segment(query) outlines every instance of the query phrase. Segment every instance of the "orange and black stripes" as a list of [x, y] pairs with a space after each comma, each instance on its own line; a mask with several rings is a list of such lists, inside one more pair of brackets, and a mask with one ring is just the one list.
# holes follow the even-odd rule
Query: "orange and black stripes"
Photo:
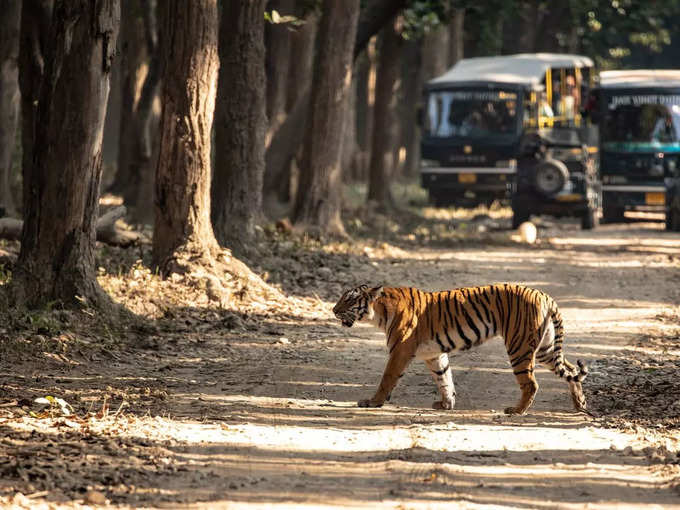
[[578, 407], [586, 408], [580, 385], [588, 371], [580, 361], [577, 368], [565, 359], [562, 350], [564, 335], [563, 321], [554, 300], [542, 291], [508, 283], [435, 292], [427, 292], [411, 287], [369, 287], [364, 285], [346, 292], [334, 308], [334, 312], [344, 325], [351, 326], [355, 321], [365, 319], [371, 321], [385, 332], [390, 359], [388, 366], [400, 370], [400, 374], [385, 373], [379, 392], [367, 405], [377, 404], [402, 373], [411, 358], [418, 357], [426, 361], [442, 393], [441, 404], [445, 409], [454, 394], [448, 366], [443, 360], [449, 352], [470, 349], [494, 337], [503, 337], [513, 371], [522, 389], [522, 397], [518, 405], [507, 412], [524, 412], [532, 402], [538, 387], [534, 375], [535, 361], [545, 364], [555, 373], [569, 382], [573, 400]]

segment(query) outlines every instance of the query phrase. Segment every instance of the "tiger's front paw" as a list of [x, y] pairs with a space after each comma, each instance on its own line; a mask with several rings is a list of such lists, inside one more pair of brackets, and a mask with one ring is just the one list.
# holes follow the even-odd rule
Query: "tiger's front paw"
[[438, 410], [449, 410], [453, 409], [455, 402], [455, 400], [450, 400], [446, 401], [437, 401], [433, 402], [432, 407], [433, 409]]
[[526, 413], [525, 409], [524, 411], [517, 407], [507, 407], [504, 411], [505, 414], [512, 415], [522, 415]]
[[382, 407], [383, 403], [384, 402], [378, 402], [371, 399], [364, 399], [357, 402], [358, 407], [367, 408], [377, 408]]

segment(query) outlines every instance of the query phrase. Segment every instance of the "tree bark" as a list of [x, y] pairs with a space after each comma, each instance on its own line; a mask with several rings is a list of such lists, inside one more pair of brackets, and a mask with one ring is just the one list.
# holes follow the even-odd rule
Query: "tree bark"
[[465, 8], [453, 8], [451, 20], [449, 26], [449, 44], [448, 67], [452, 67], [454, 65], [460, 60], [464, 58], [464, 30]]
[[163, 0], [159, 5], [159, 22], [162, 93], [162, 111], [160, 123], [160, 143], [155, 182], [155, 218], [152, 253], [153, 263], [164, 274], [182, 270], [184, 255], [189, 253], [196, 258], [211, 258], [218, 249], [210, 221], [210, 177], [211, 135], [219, 63], [217, 46], [218, 16], [216, 0]]
[[422, 41], [416, 40], [405, 43], [403, 63], [403, 99], [401, 103], [401, 111], [402, 117], [400, 122], [402, 139], [401, 145], [405, 148], [406, 154], [403, 171], [405, 175], [414, 176], [418, 175], [418, 165], [420, 158], [420, 127], [418, 121], [418, 109], [423, 107], [422, 102], [423, 73], [422, 58]]
[[[310, 93], [311, 88], [298, 85], [298, 93], [294, 94], [297, 98], [284, 121], [274, 133], [269, 137], [270, 141], [267, 145], [265, 184], [265, 195], [270, 195], [272, 190], [280, 189], [281, 183], [287, 182], [286, 172], [303, 139], [303, 134], [306, 130], [301, 119], [306, 119], [309, 111]], [[406, 5], [407, 0], [374, 0], [362, 9], [359, 21], [353, 48], [353, 58], [355, 59], [363, 52], [370, 40], [381, 28], [389, 20]], [[296, 59], [291, 59], [291, 65], [295, 65]], [[291, 101], [289, 94], [289, 106]]]
[[287, 116], [274, 132], [270, 132], [267, 138], [265, 160], [264, 193], [265, 197], [277, 196], [282, 203], [290, 200], [290, 171], [293, 160], [303, 140], [305, 131], [304, 127], [308, 112], [310, 88], [314, 58], [315, 41], [318, 24], [318, 15], [313, 11], [305, 17], [305, 23], [292, 34], [290, 66], [288, 74], [287, 95]]
[[121, 12], [121, 26], [118, 44], [119, 64], [119, 81], [121, 102], [120, 109], [119, 139], [117, 169], [114, 179], [108, 191], [122, 194], [130, 187], [135, 187], [137, 177], [133, 172], [130, 162], [136, 133], [134, 126], [135, 107], [138, 95], [140, 83], [140, 69], [145, 61], [144, 41], [142, 21], [139, 15], [141, 10], [140, 0], [128, 0]]
[[45, 72], [36, 113], [35, 140], [29, 157], [32, 161], [26, 180], [25, 219], [22, 234], [21, 250], [11, 286], [11, 293], [17, 304], [37, 308], [55, 300], [69, 306], [84, 302], [99, 309], [108, 309], [112, 303], [97, 283], [95, 265], [95, 234], [101, 173], [101, 151], [103, 127], [109, 88], [109, 77], [120, 19], [118, 0], [91, 2], [84, 0], [56, 0], [49, 35], [49, 45], [45, 45]]
[[22, 4], [19, 58], [19, 83], [21, 92], [22, 166], [22, 201], [25, 215], [25, 207], [30, 198], [29, 193], [31, 185], [30, 181], [32, 174], [34, 138], [35, 140], [36, 117], [39, 100], [40, 89], [45, 69], [45, 54], [50, 36], [50, 24], [53, 4], [52, 0], [24, 0]]
[[[291, 30], [284, 24], [267, 23], [264, 28], [266, 49], [265, 56], [266, 82], [266, 113], [269, 125], [269, 131], [273, 132], [282, 121], [286, 111], [286, 95], [287, 91], [289, 63], [291, 55]], [[293, 15], [295, 7], [295, 0], [275, 0], [270, 3], [270, 8], [284, 15]]]
[[366, 5], [361, 11], [353, 52], [354, 60], [366, 48], [371, 38], [375, 35], [388, 23], [409, 3], [408, 0], [373, 0]]
[[448, 69], [449, 55], [448, 56], [450, 32], [446, 27], [441, 27], [425, 36], [423, 43], [423, 57], [424, 79], [429, 80], [442, 74]]
[[398, 93], [400, 66], [400, 52], [401, 38], [392, 22], [383, 28], [380, 44], [377, 70], [372, 145], [369, 172], [368, 200], [377, 202], [382, 209], [394, 206], [390, 190], [391, 178], [395, 166], [394, 155], [394, 148], [396, 144], [396, 108]]
[[154, 152], [155, 126], [153, 122], [153, 101], [157, 97], [160, 74], [158, 53], [155, 0], [136, 0], [128, 4], [123, 11], [120, 51], [122, 56], [121, 69], [121, 91], [122, 103], [119, 142], [118, 169], [115, 179], [108, 191], [121, 193], [125, 203], [134, 206], [133, 216], [139, 221], [148, 220], [151, 216], [150, 202], [153, 176], [152, 157]]
[[356, 61], [356, 125], [357, 141], [360, 151], [352, 177], [358, 180], [367, 180], [373, 129], [373, 111], [375, 99], [376, 55], [374, 38]]
[[340, 217], [341, 200], [340, 187], [340, 166], [341, 144], [347, 99], [351, 87], [352, 65], [352, 54], [356, 34], [360, 0], [324, 0], [314, 70], [314, 81], [312, 85], [310, 106], [300, 171], [300, 180], [296, 197], [293, 216], [295, 222], [321, 234], [347, 236]]
[[20, 31], [21, 3], [19, 0], [8, 0], [4, 5], [4, 12], [0, 20], [0, 218], [4, 215], [16, 215], [16, 210], [10, 187], [11, 180], [13, 155], [16, 142], [16, 131], [19, 114], [20, 96], [18, 80], [18, 62]]
[[230, 248], [237, 254], [247, 252], [247, 248], [255, 236], [255, 227], [263, 219], [262, 206], [263, 180], [265, 164], [265, 136], [267, 126], [265, 84], [264, 9], [266, 0], [252, 0], [248, 2], [229, 2], [223, 5], [219, 39], [220, 64], [215, 125], [215, 141], [219, 149], [216, 153], [212, 192], [212, 218], [217, 238], [222, 245]]

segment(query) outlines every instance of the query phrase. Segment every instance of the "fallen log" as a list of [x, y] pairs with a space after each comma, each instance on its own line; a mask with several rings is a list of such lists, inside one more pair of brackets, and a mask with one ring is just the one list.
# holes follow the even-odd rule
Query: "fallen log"
[[[96, 228], [98, 241], [111, 245], [123, 247], [127, 247], [136, 244], [148, 242], [146, 238], [142, 233], [121, 228], [117, 221], [126, 214], [126, 207], [121, 205], [107, 212], [97, 220]], [[12, 240], [20, 240], [23, 223], [22, 219], [8, 218], [0, 218], [0, 238]]]

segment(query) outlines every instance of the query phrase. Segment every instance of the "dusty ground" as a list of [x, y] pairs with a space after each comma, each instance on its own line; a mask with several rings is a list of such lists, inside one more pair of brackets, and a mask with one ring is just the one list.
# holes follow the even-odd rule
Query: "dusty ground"
[[[680, 508], [680, 319], [680, 236], [664, 232], [659, 222], [608, 225], [595, 232], [581, 232], [573, 222], [552, 223], [539, 230], [540, 243], [532, 246], [512, 241], [504, 230], [508, 212], [496, 211], [493, 220], [435, 218], [421, 224], [378, 223], [379, 242], [361, 241], [362, 221], [352, 222], [356, 243], [323, 247], [273, 234], [253, 266], [289, 297], [287, 306], [277, 302], [222, 307], [209, 300], [190, 277], [162, 283], [135, 259], [145, 255], [101, 252], [101, 283], [119, 300], [147, 319], [148, 326], [122, 333], [98, 328], [90, 335], [71, 325], [80, 319], [60, 310], [20, 318], [0, 330], [4, 345], [0, 367], [0, 504], [8, 508], [73, 508], [93, 506], [184, 508], [584, 508]], [[519, 282], [545, 290], [556, 298], [566, 319], [566, 354], [570, 360], [583, 359], [591, 369], [584, 387], [594, 417], [573, 413], [565, 384], [540, 369], [538, 399], [525, 417], [508, 417], [498, 411], [515, 402], [518, 392], [500, 341], [452, 359], [458, 400], [452, 413], [430, 410], [437, 391], [423, 364], [413, 364], [384, 409], [357, 409], [354, 402], [373, 393], [385, 363], [384, 338], [370, 327], [341, 328], [329, 311], [343, 288], [363, 282], [415, 286], [431, 290], [503, 281]], [[72, 406], [42, 406], [33, 400], [50, 395]]]

